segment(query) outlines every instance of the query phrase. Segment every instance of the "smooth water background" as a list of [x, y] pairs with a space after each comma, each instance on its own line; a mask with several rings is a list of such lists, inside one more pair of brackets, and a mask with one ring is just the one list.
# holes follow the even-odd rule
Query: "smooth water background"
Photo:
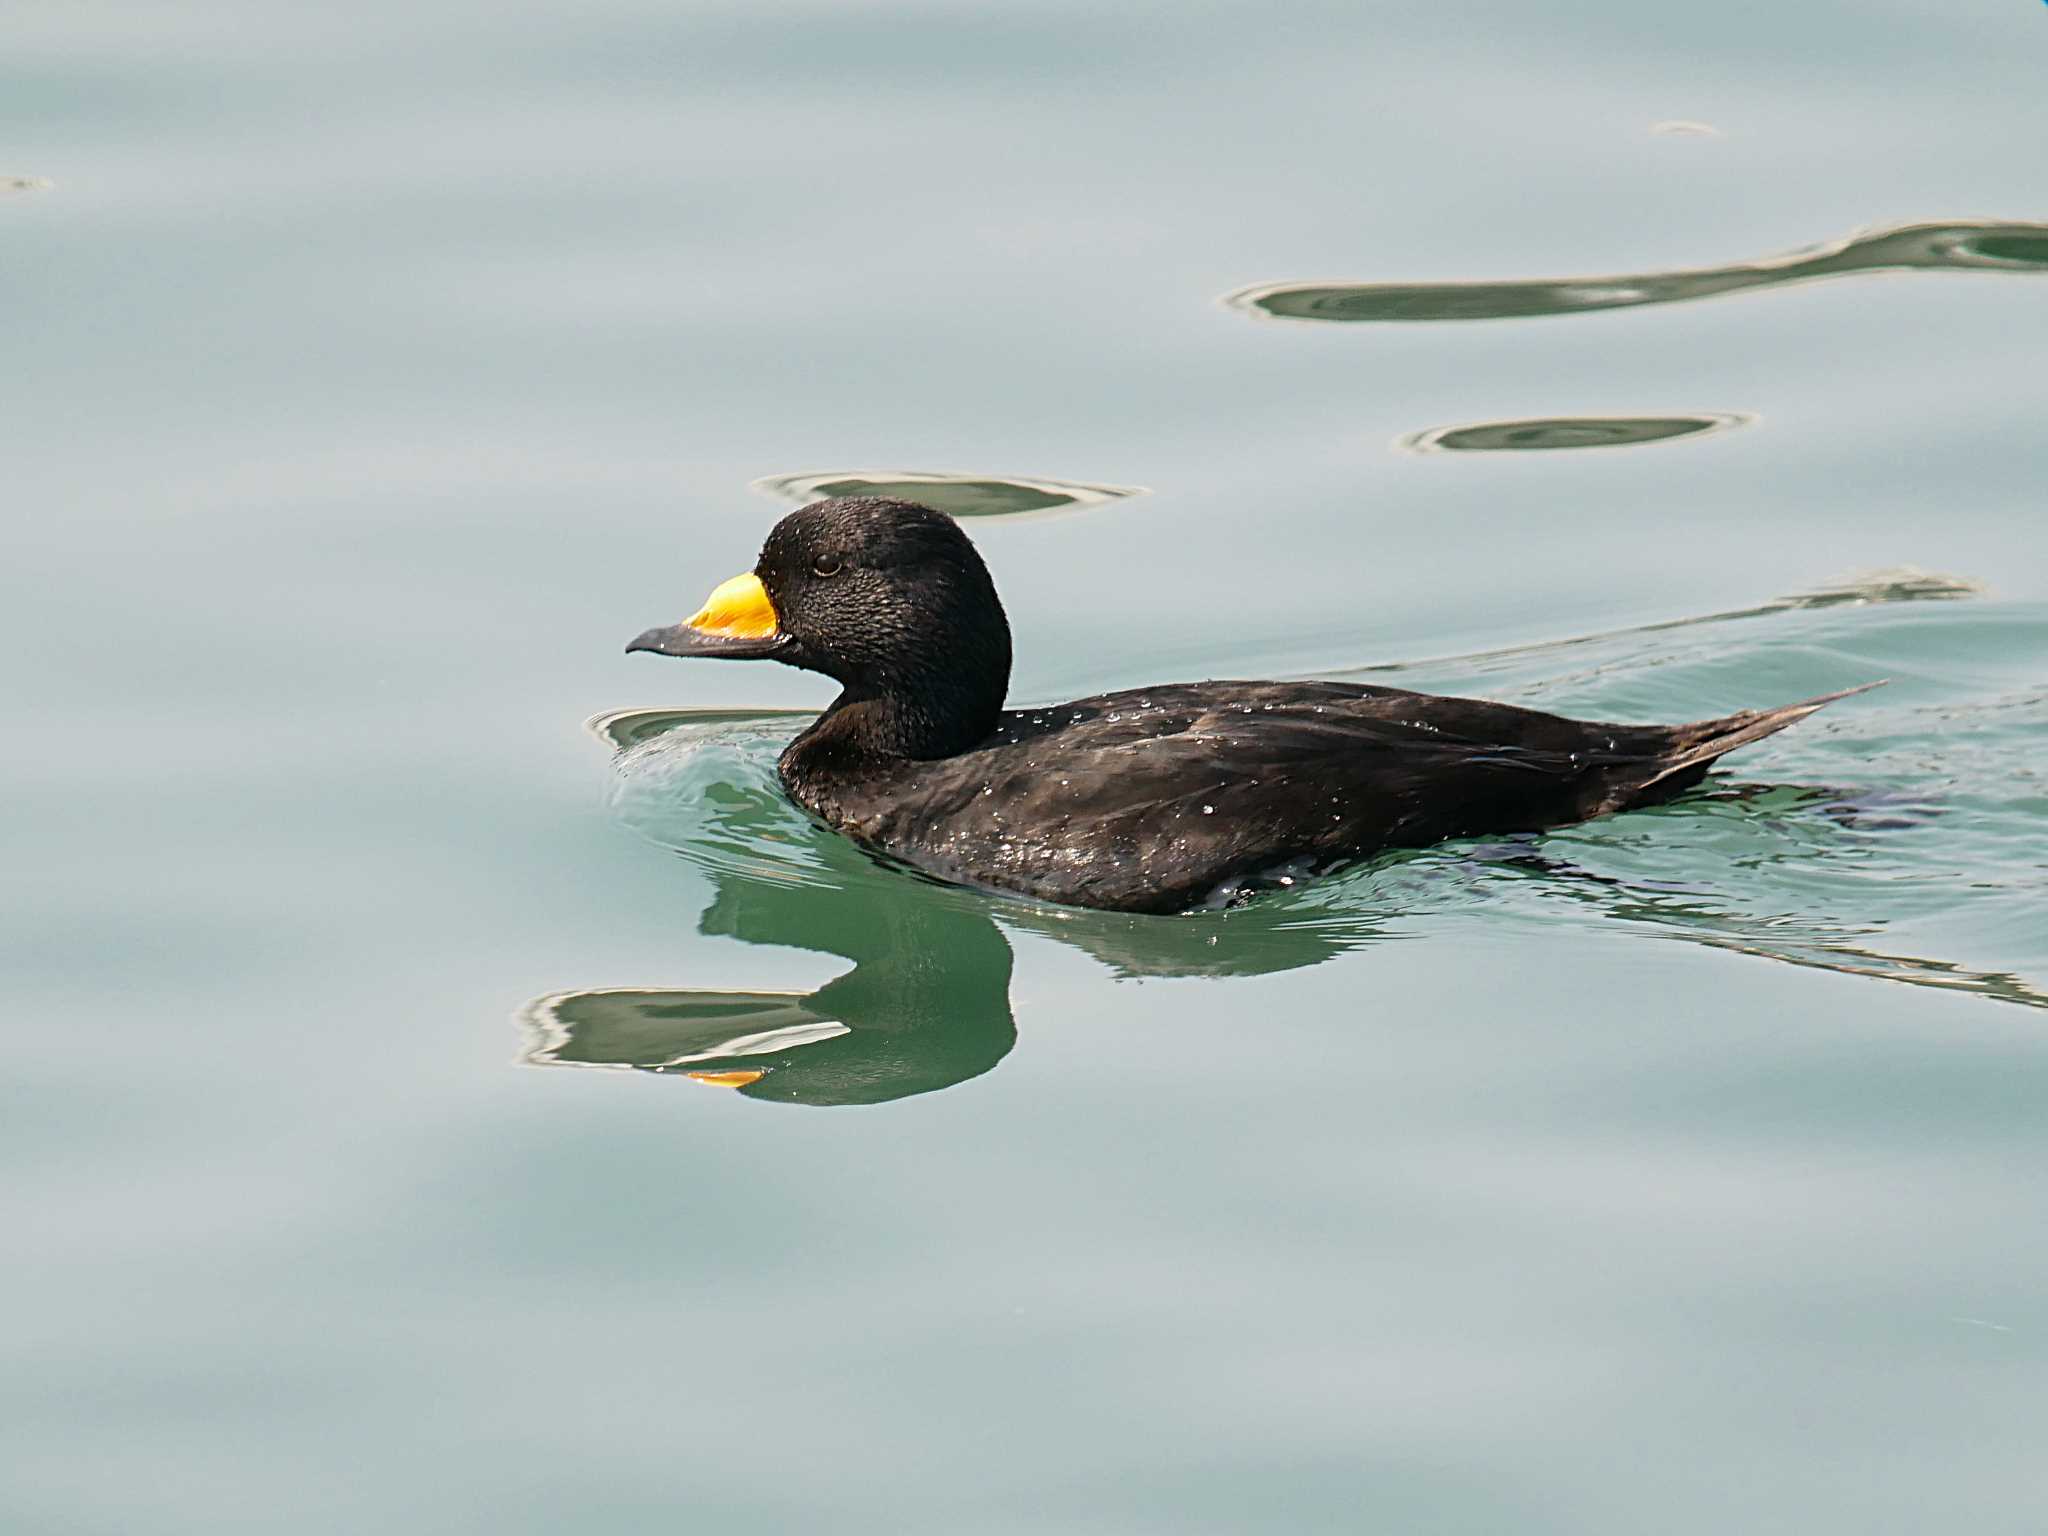
[[[2048, 1011], [2048, 596], [2040, 418], [2048, 275], [1870, 275], [1625, 312], [1405, 326], [1261, 320], [1215, 302], [1253, 283], [1543, 278], [1715, 267], [1906, 220], [2048, 218], [2040, 83], [2048, 13], [2022, 0], [1721, 6], [732, 4], [14, 4], [0, 27], [0, 172], [51, 182], [0, 197], [7, 296], [4, 860], [8, 1042], [0, 1524], [11, 1532], [640, 1531], [2037, 1532], [2048, 1520], [2038, 1443], [2048, 1364]], [[1021, 700], [1166, 678], [1334, 671], [1635, 718], [1684, 718], [1894, 678], [1738, 760], [1703, 800], [1527, 843], [1446, 848], [1219, 918], [1073, 918], [923, 886], [781, 822], [763, 768], [777, 725], [683, 723], [607, 768], [587, 715], [630, 706], [817, 708], [817, 679], [619, 654], [750, 559], [780, 504], [747, 488], [763, 476], [889, 468], [1149, 487], [1146, 496], [975, 529], [1014, 615]], [[530, 1066], [533, 998], [623, 988], [787, 996], [840, 1028], [736, 1093], [659, 1073]], [[1628, 448], [1411, 454], [1396, 440], [1472, 422], [1739, 414], [1740, 428]], [[1944, 580], [1862, 579], [1841, 603], [1771, 604], [1900, 566]], [[853, 958], [871, 981], [806, 1005]]]

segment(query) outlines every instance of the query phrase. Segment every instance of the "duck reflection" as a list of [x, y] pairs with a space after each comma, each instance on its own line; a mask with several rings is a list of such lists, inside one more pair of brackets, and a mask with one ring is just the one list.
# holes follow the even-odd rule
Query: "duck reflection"
[[[849, 842], [812, 825], [783, 798], [772, 777], [772, 750], [792, 729], [792, 711], [641, 710], [601, 716], [590, 725], [639, 768], [622, 770], [621, 817], [703, 868], [716, 890], [697, 927], [704, 935], [834, 955], [854, 968], [810, 992], [614, 987], [561, 992], [537, 999], [522, 1011], [529, 1064], [631, 1069], [684, 1076], [762, 1100], [819, 1105], [874, 1104], [949, 1087], [989, 1071], [1012, 1049], [1017, 1034], [1009, 997], [1013, 958], [1005, 927], [1074, 944], [1121, 977], [1245, 976], [1314, 965], [1379, 934], [1377, 922], [1348, 912], [1317, 914], [1260, 905], [1172, 919], [1052, 908], [937, 883], [906, 869], [884, 868]], [[680, 803], [687, 819], [660, 820]]]
[[2048, 223], [1971, 221], [1907, 224], [1862, 230], [1824, 245], [1726, 266], [1607, 276], [1500, 281], [1417, 283], [1277, 283], [1246, 288], [1225, 296], [1225, 304], [1242, 311], [1279, 318], [1331, 322], [1402, 322], [1495, 319], [1565, 314], [1667, 303], [1856, 273], [1893, 270], [2048, 272]]
[[[1011, 1051], [1017, 1036], [1009, 995], [1014, 956], [987, 896], [933, 887], [917, 877], [884, 877], [896, 889], [866, 893], [720, 871], [716, 896], [698, 924], [703, 934], [837, 955], [855, 967], [810, 993], [700, 989], [605, 988], [557, 993], [537, 1000], [524, 1011], [529, 1064], [625, 1068], [684, 1076], [762, 1100], [817, 1105], [875, 1104], [945, 1088], [988, 1072]], [[1376, 930], [1353, 921], [1303, 922], [1298, 915], [1250, 908], [1178, 919], [1086, 915], [1072, 924], [1060, 912], [1019, 910], [1006, 913], [1017, 925], [1079, 946], [1120, 976], [1242, 976], [1312, 965], [1361, 943]]]
[[728, 876], [699, 924], [702, 933], [812, 950], [852, 960], [855, 968], [807, 994], [686, 989], [608, 989], [564, 993], [539, 1000], [528, 1009], [529, 1062], [623, 1067], [682, 1075], [765, 1100], [823, 1105], [879, 1103], [947, 1087], [987, 1072], [1009, 1052], [1017, 1037], [1009, 1002], [1012, 949], [991, 918], [962, 905], [913, 891], [910, 901], [851, 901], [843, 891]]

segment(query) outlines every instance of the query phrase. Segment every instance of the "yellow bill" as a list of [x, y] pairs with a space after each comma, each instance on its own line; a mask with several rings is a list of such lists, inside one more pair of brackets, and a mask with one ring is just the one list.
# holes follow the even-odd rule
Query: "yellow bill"
[[743, 639], [765, 639], [777, 634], [779, 620], [768, 594], [757, 576], [750, 572], [729, 579], [714, 589], [700, 610], [684, 622], [686, 627], [706, 634]]

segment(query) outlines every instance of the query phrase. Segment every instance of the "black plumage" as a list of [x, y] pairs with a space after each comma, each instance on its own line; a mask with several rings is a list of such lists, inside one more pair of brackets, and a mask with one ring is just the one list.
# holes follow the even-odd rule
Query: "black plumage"
[[1841, 694], [1674, 727], [1579, 721], [1503, 704], [1336, 682], [1212, 681], [1134, 689], [1026, 711], [1003, 710], [1011, 656], [1008, 625], [982, 559], [952, 519], [911, 502], [845, 497], [792, 512], [770, 534], [754, 573], [725, 584], [690, 622], [641, 634], [628, 648], [680, 655], [775, 659], [836, 678], [842, 695], [780, 755], [779, 774], [792, 799], [845, 835], [938, 877], [1083, 906], [1164, 914], [1235, 898], [1269, 880], [1292, 879], [1391, 848], [1418, 847], [1459, 835], [1539, 830], [1664, 801], [1700, 780], [1717, 757], [1796, 722]]

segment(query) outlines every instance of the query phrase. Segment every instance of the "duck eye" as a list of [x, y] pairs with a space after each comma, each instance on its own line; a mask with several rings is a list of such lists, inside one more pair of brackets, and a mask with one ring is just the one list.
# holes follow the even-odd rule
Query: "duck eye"
[[813, 574], [821, 578], [828, 578], [837, 574], [841, 571], [843, 563], [839, 556], [826, 554], [815, 559], [812, 565]]

